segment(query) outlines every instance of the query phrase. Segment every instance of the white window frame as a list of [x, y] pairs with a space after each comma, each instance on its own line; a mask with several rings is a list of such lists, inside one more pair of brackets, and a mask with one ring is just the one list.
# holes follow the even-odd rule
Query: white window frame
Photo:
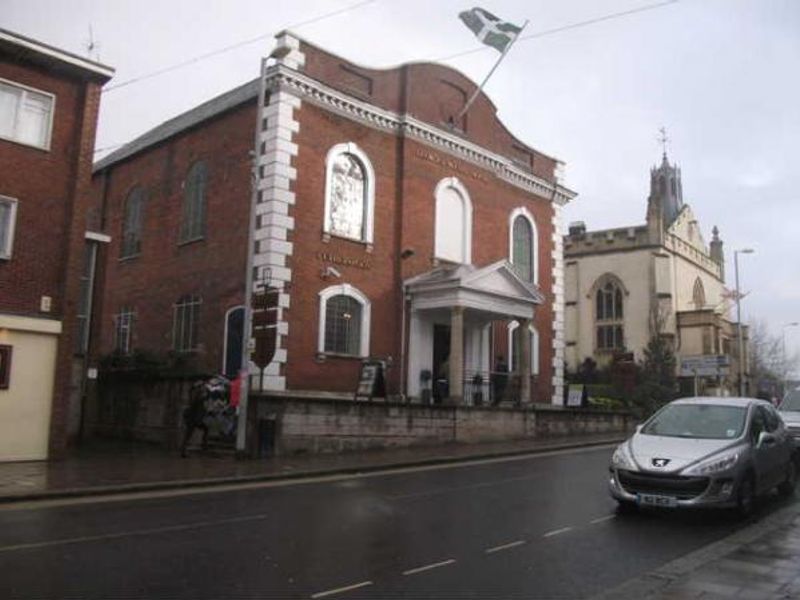
[[[175, 352], [182, 353], [188, 353], [195, 352], [200, 349], [199, 333], [201, 328], [199, 320], [199, 310], [203, 303], [202, 296], [195, 294], [185, 294], [179, 298], [177, 302], [173, 305], [173, 329], [172, 336], [173, 340], [172, 347]], [[180, 309], [185, 309], [191, 306], [190, 319], [190, 323], [196, 326], [192, 331], [194, 344], [190, 347], [178, 347], [178, 318]], [[188, 298], [190, 301], [183, 301]]]
[[[0, 135], [0, 139], [6, 140], [23, 145], [48, 151], [51, 149], [52, 133], [56, 103], [56, 96], [49, 92], [0, 77], [0, 83], [2, 83], [19, 89], [23, 92], [19, 102], [24, 102], [25, 95], [29, 92], [33, 92], [50, 98], [51, 102], [50, 109], [46, 126], [46, 139], [44, 145], [32, 144], [28, 142], [20, 140], [14, 137], [8, 137]], [[14, 131], [18, 125], [18, 118], [19, 110], [17, 107], [17, 112], [14, 119]]]
[[132, 352], [133, 329], [135, 317], [135, 312], [131, 306], [123, 306], [114, 318], [114, 349], [124, 355], [128, 355]]
[[[532, 323], [529, 326], [529, 333], [531, 337], [531, 375], [539, 375], [540, 371], [539, 361], [540, 353], [540, 343], [538, 331]], [[519, 322], [515, 320], [508, 323], [507, 327], [508, 333], [507, 337], [508, 351], [508, 359], [509, 371], [513, 367], [514, 361], [514, 353], [513, 334], [515, 330], [519, 328]]]
[[473, 209], [471, 199], [468, 191], [458, 178], [454, 177], [450, 177], [441, 180], [437, 185], [434, 192], [435, 204], [434, 235], [434, 257], [441, 260], [452, 261], [452, 259], [442, 255], [441, 240], [438, 234], [438, 225], [443, 218], [440, 214], [440, 205], [441, 193], [447, 188], [455, 190], [462, 200], [464, 211], [464, 221], [462, 225], [463, 236], [462, 241], [462, 256], [464, 260], [461, 264], [472, 264], [472, 217]]
[[6, 204], [10, 205], [9, 228], [5, 247], [0, 249], [0, 260], [11, 260], [13, 247], [16, 224], [18, 201], [16, 198], [0, 195], [0, 203]]
[[[324, 209], [323, 230], [325, 234], [368, 244], [374, 244], [374, 214], [375, 192], [375, 175], [371, 162], [366, 154], [353, 142], [336, 144], [328, 152], [326, 159], [325, 197]], [[365, 199], [364, 224], [361, 238], [354, 238], [331, 232], [330, 219], [333, 168], [336, 158], [342, 154], [351, 154], [357, 158], [363, 166], [365, 171]]]
[[369, 356], [371, 315], [371, 303], [366, 295], [352, 285], [344, 283], [326, 288], [319, 292], [319, 311], [318, 322], [319, 326], [317, 350], [319, 354], [332, 354], [325, 351], [325, 339], [327, 303], [330, 298], [340, 295], [344, 295], [354, 299], [361, 305], [361, 314], [360, 345], [359, 352], [356, 356], [364, 358]]
[[538, 242], [538, 231], [534, 217], [526, 207], [518, 207], [511, 212], [509, 218], [509, 245], [508, 260], [513, 265], [514, 251], [514, 224], [517, 218], [521, 217], [527, 220], [531, 228], [532, 234], [532, 276], [533, 274], [532, 282], [538, 285], [539, 277], [539, 268], [538, 261], [539, 257]]

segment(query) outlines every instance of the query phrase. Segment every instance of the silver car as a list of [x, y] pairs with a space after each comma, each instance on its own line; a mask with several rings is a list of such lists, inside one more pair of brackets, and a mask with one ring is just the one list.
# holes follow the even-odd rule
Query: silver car
[[800, 460], [800, 387], [788, 392], [785, 396], [779, 407], [780, 414], [787, 428], [789, 434], [793, 439], [795, 447], [795, 455], [796, 459]]
[[623, 510], [641, 506], [664, 507], [734, 507], [743, 515], [751, 513], [757, 497], [777, 486], [781, 494], [791, 495], [794, 491], [797, 476], [792, 458], [793, 444], [781, 418], [770, 403], [758, 399], [741, 398], [699, 397], [676, 400], [666, 405], [637, 428], [637, 432], [616, 449], [611, 459], [609, 484], [611, 493]]

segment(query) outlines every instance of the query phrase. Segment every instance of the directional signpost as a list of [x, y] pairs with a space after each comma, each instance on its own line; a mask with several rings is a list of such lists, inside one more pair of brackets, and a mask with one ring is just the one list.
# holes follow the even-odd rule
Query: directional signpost
[[680, 377], [694, 377], [694, 394], [697, 395], [698, 383], [698, 377], [721, 377], [730, 373], [730, 357], [726, 355], [693, 355], [680, 358]]

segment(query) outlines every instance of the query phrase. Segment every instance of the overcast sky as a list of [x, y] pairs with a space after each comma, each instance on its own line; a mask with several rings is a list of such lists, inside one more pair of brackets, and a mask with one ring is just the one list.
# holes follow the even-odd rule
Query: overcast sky
[[[566, 162], [566, 184], [580, 194], [566, 209], [565, 221], [582, 220], [592, 229], [644, 223], [650, 166], [661, 161], [657, 130], [664, 124], [671, 139], [667, 153], [682, 167], [684, 199], [691, 204], [708, 242], [713, 224], [719, 227], [728, 258], [728, 284], [733, 287], [733, 249], [752, 247], [757, 253], [740, 257], [741, 288], [750, 293], [742, 303], [744, 319], [764, 319], [775, 336], [784, 333], [790, 350], [800, 351], [800, 327], [783, 327], [800, 319], [800, 64], [800, 2], [793, 0], [484, 0], [478, 5], [514, 23], [530, 20], [525, 36], [621, 12], [653, 7], [636, 13], [525, 40], [515, 46], [486, 87], [504, 122], [521, 140]], [[475, 0], [227, 0], [3, 0], [1, 26], [85, 56], [91, 25], [101, 61], [117, 69], [110, 87], [262, 35], [260, 40], [164, 74], [106, 91], [102, 102], [97, 147], [101, 149], [124, 143], [161, 122], [258, 75], [259, 58], [270, 51], [273, 34], [288, 26], [313, 43], [365, 66], [385, 67], [408, 61], [439, 59], [481, 47], [456, 15]], [[475, 80], [481, 81], [495, 60], [495, 50], [488, 49], [444, 61]], [[307, 22], [349, 7], [345, 12]]]

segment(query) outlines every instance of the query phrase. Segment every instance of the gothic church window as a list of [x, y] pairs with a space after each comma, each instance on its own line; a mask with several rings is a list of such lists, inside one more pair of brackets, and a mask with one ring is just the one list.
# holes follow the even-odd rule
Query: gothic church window
[[369, 244], [373, 243], [374, 199], [374, 173], [368, 157], [353, 143], [335, 145], [329, 152], [326, 162], [326, 187], [324, 224], [323, 229], [326, 234], [345, 238]]
[[618, 350], [624, 348], [624, 334], [623, 293], [620, 285], [612, 279], [608, 279], [597, 288], [595, 296], [596, 344], [598, 350]]
[[696, 309], [700, 309], [704, 307], [706, 303], [705, 296], [704, 287], [701, 279], [698, 277], [695, 281], [693, 291], [693, 303]]
[[472, 204], [467, 190], [457, 178], [453, 177], [441, 180], [435, 189], [435, 258], [459, 264], [471, 264]]
[[180, 236], [180, 243], [187, 242], [203, 238], [205, 234], [206, 206], [207, 171], [206, 162], [198, 161], [193, 164], [189, 170], [184, 185], [184, 197], [182, 213]]
[[524, 281], [538, 283], [538, 236], [535, 221], [527, 209], [519, 208], [511, 212], [510, 223], [509, 258], [517, 273]]
[[368, 299], [358, 290], [347, 283], [330, 287], [320, 292], [320, 305], [318, 350], [319, 354], [331, 354], [364, 357], [369, 354], [369, 336], [371, 305]]

